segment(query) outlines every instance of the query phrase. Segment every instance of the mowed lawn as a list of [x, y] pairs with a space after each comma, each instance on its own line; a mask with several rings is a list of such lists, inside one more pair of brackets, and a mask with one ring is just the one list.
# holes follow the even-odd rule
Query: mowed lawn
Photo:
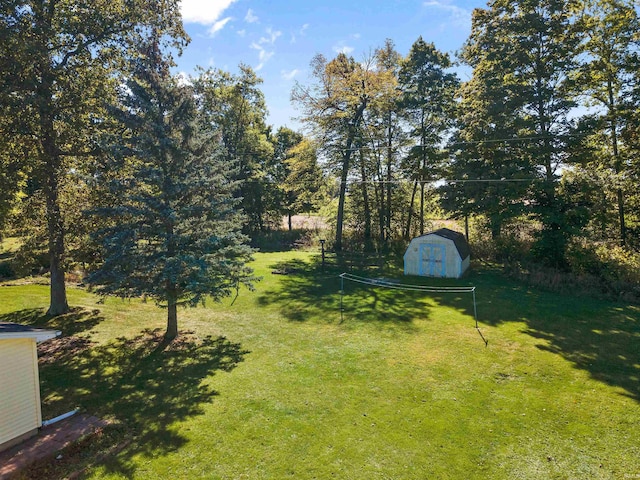
[[[502, 277], [496, 270], [477, 268], [461, 281], [401, 280], [441, 285], [476, 285], [481, 336], [475, 327], [470, 294], [431, 295], [345, 284], [343, 319], [340, 312], [338, 268], [321, 269], [314, 255], [302, 252], [257, 253], [254, 269], [262, 278], [253, 292], [242, 289], [238, 297], [179, 312], [180, 329], [186, 332], [176, 344], [165, 347], [160, 341], [166, 314], [151, 302], [108, 300], [103, 304], [85, 289], [69, 288], [73, 313], [53, 320], [43, 315], [49, 294], [46, 285], [0, 286], [0, 320], [60, 328], [67, 336], [41, 351], [41, 379], [45, 419], [77, 407], [115, 422], [100, 434], [65, 453], [62, 459], [35, 467], [26, 474], [36, 477], [57, 478], [82, 470], [81, 478], [210, 479], [424, 479], [428, 478], [533, 479], [640, 478], [640, 309], [636, 306], [531, 290]], [[397, 272], [371, 270], [362, 275], [393, 277]]]

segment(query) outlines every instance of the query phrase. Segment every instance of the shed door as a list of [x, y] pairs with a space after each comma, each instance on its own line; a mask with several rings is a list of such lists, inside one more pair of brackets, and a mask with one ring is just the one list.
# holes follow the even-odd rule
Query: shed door
[[419, 274], [421, 275], [439, 277], [444, 277], [446, 273], [445, 252], [445, 246], [438, 244], [420, 244], [419, 259]]

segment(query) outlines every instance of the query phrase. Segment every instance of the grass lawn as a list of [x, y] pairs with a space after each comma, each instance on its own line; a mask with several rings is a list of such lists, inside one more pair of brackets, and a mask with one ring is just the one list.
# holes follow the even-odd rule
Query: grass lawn
[[[67, 451], [61, 461], [37, 466], [26, 473], [35, 478], [56, 478], [83, 469], [83, 478], [214, 479], [422, 479], [426, 478], [533, 479], [640, 478], [640, 309], [635, 306], [535, 291], [509, 281], [489, 268], [475, 270], [459, 284], [476, 285], [481, 332], [488, 341], [487, 347], [474, 326], [472, 301], [468, 294], [435, 296], [345, 284], [344, 319], [340, 319], [337, 270], [322, 271], [312, 254], [301, 252], [257, 254], [254, 268], [263, 278], [254, 292], [243, 290], [238, 298], [179, 312], [182, 340], [167, 347], [160, 342], [166, 314], [151, 303], [108, 300], [103, 304], [83, 289], [69, 288], [71, 315], [51, 319], [43, 314], [49, 294], [45, 285], [0, 286], [0, 320], [60, 328], [66, 336], [41, 350], [42, 415], [47, 419], [78, 406], [83, 410], [116, 421], [101, 434]], [[365, 272], [365, 276], [394, 276], [399, 272]], [[273, 275], [275, 269], [288, 275]]]

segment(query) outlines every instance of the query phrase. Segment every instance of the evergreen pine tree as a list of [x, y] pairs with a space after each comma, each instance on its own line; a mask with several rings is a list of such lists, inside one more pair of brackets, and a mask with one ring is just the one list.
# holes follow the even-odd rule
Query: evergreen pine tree
[[98, 285], [97, 293], [122, 297], [147, 296], [168, 309], [167, 340], [177, 337], [177, 305], [194, 306], [208, 296], [216, 300], [228, 295], [241, 284], [249, 286], [252, 279], [251, 270], [245, 265], [250, 259], [251, 251], [239, 230], [242, 224], [238, 201], [233, 194], [238, 185], [228, 180], [234, 176], [232, 166], [217, 153], [215, 137], [207, 134], [206, 125], [201, 119], [191, 87], [179, 84], [170, 74], [168, 62], [162, 58], [157, 41], [151, 41], [143, 50], [135, 64], [134, 73], [121, 94], [122, 105], [113, 111], [123, 126], [121, 136], [109, 140], [100, 176], [106, 204], [94, 212], [106, 218], [110, 225], [97, 233], [103, 247], [104, 263], [89, 276], [90, 283]]

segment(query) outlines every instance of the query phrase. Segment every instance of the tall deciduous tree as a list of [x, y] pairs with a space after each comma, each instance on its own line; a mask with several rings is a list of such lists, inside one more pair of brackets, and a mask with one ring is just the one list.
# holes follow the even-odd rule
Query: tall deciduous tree
[[3, 65], [10, 65], [9, 75], [3, 77], [4, 91], [14, 99], [14, 119], [1, 134], [8, 134], [17, 143], [30, 143], [35, 138], [35, 155], [29, 172], [37, 177], [45, 194], [51, 281], [49, 314], [60, 314], [68, 311], [65, 283], [65, 231], [60, 205], [60, 182], [78, 158], [90, 156], [94, 153], [89, 138], [104, 99], [110, 97], [116, 82], [114, 73], [139, 42], [140, 34], [149, 26], [154, 26], [176, 40], [175, 46], [180, 47], [185, 37], [181, 24], [178, 1], [100, 0], [81, 2], [70, 0], [8, 0], [2, 3], [1, 15]]
[[375, 75], [368, 63], [363, 64], [356, 62], [353, 58], [341, 53], [334, 59], [328, 62], [321, 54], [313, 58], [311, 65], [315, 83], [307, 87], [297, 83], [292, 92], [292, 99], [302, 110], [302, 120], [312, 127], [314, 134], [324, 147], [327, 154], [337, 167], [340, 180], [336, 232], [334, 248], [338, 251], [342, 249], [344, 214], [348, 178], [352, 163], [355, 143], [365, 111], [376, 91]]
[[509, 96], [515, 101], [517, 111], [524, 121], [523, 135], [535, 138], [526, 143], [526, 152], [543, 179], [535, 190], [535, 213], [543, 223], [534, 250], [540, 260], [554, 266], [564, 265], [566, 248], [572, 229], [567, 228], [567, 210], [557, 196], [558, 169], [567, 161], [567, 143], [573, 130], [571, 114], [576, 105], [576, 86], [571, 74], [575, 71], [579, 39], [571, 13], [571, 0], [523, 0], [515, 1], [497, 0], [490, 5], [496, 14], [503, 18], [501, 33], [506, 41], [512, 44], [513, 52], [507, 58], [507, 65], [511, 72], [504, 77], [504, 84]]
[[612, 185], [617, 206], [620, 244], [625, 245], [627, 234], [625, 214], [625, 201], [626, 191], [624, 178], [628, 171], [628, 161], [624, 143], [620, 141], [620, 136], [628, 117], [625, 106], [637, 80], [634, 74], [638, 66], [637, 59], [640, 49], [640, 22], [633, 2], [622, 0], [581, 0], [582, 13], [579, 23], [584, 40], [582, 47], [585, 58], [580, 70], [581, 87], [590, 100], [589, 104], [595, 104], [603, 110], [601, 117], [606, 135], [606, 147], [591, 164], [595, 168], [603, 168], [612, 173], [615, 179]]
[[[424, 234], [425, 183], [437, 179], [443, 158], [439, 154], [446, 132], [454, 126], [455, 93], [459, 83], [456, 75], [445, 71], [452, 66], [448, 55], [437, 50], [432, 43], [427, 43], [420, 37], [412, 46], [407, 58], [403, 61], [399, 77], [399, 82], [403, 93], [401, 103], [410, 127], [410, 136], [418, 143], [410, 151], [405, 165], [414, 184], [410, 211], [413, 207], [414, 199], [418, 184], [420, 189], [420, 233]], [[411, 211], [407, 218], [406, 237], [410, 233]]]
[[265, 124], [267, 112], [264, 97], [258, 86], [263, 82], [250, 67], [241, 64], [237, 75], [217, 69], [210, 69], [202, 72], [194, 81], [195, 90], [202, 100], [203, 111], [212, 128], [219, 132], [223, 153], [228, 161], [239, 161], [236, 180], [242, 180], [238, 196], [242, 198], [241, 205], [246, 214], [245, 230], [248, 234], [264, 230], [269, 208], [267, 200], [270, 194], [268, 190], [275, 187], [271, 182], [268, 168], [273, 156], [273, 146], [268, 137], [268, 129]]
[[506, 60], [511, 53], [511, 46], [501, 29], [504, 19], [492, 10], [476, 9], [473, 14], [471, 34], [460, 53], [460, 59], [466, 64], [473, 68], [472, 78], [460, 86], [458, 93], [459, 100], [456, 113], [457, 129], [450, 142], [451, 158], [447, 165], [446, 176], [450, 181], [441, 189], [443, 206], [457, 218], [466, 218], [470, 215], [481, 215], [486, 218], [494, 241], [500, 237], [503, 225], [524, 211], [524, 200], [529, 193], [527, 180], [537, 175], [528, 155], [521, 148], [528, 140], [522, 115], [519, 110], [520, 100], [509, 93], [504, 84], [504, 77], [512, 72]]
[[98, 293], [127, 297], [147, 295], [168, 309], [166, 339], [172, 339], [178, 334], [177, 309], [179, 305], [195, 305], [207, 296], [216, 300], [229, 294], [242, 283], [250, 286], [251, 270], [245, 265], [250, 259], [251, 250], [246, 244], [248, 239], [240, 233], [241, 221], [238, 202], [233, 195], [236, 184], [230, 180], [233, 176], [232, 164], [222, 156], [210, 129], [199, 113], [192, 89], [172, 78], [155, 41], [151, 41], [136, 64], [135, 74], [121, 91], [122, 106], [114, 112], [124, 128], [119, 136], [106, 139], [109, 147], [103, 165], [105, 198], [115, 199], [114, 203], [99, 209], [95, 212], [111, 221], [111, 226], [101, 230], [98, 234], [103, 246], [104, 263], [88, 277], [91, 283], [99, 285]]
[[289, 229], [291, 229], [291, 214], [308, 213], [318, 208], [325, 183], [323, 173], [317, 161], [317, 147], [308, 139], [303, 139], [287, 150], [285, 162], [287, 171], [287, 175], [284, 181], [285, 199], [285, 205], [289, 218]]
[[398, 83], [398, 77], [402, 62], [402, 56], [398, 53], [392, 40], [387, 39], [383, 47], [377, 49], [375, 53], [376, 70], [380, 79], [380, 91], [372, 105], [367, 121], [369, 130], [374, 130], [368, 135], [372, 148], [369, 154], [376, 159], [374, 167], [375, 173], [374, 192], [377, 202], [379, 239], [381, 243], [388, 244], [392, 234], [393, 202], [393, 194], [396, 189], [394, 182], [399, 172], [398, 163], [398, 158], [406, 136], [403, 127], [401, 97], [402, 93]]

